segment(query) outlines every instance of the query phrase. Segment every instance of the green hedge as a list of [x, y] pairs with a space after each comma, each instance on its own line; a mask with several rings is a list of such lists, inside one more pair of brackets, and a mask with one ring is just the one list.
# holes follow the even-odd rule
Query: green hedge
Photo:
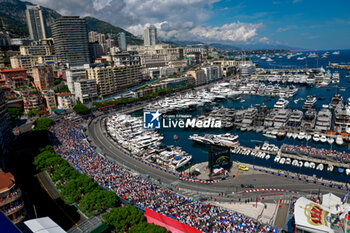
[[52, 146], [49, 145], [40, 149], [40, 153], [35, 158], [33, 163], [36, 167], [37, 170], [42, 171], [47, 170], [52, 178], [52, 180], [58, 188], [62, 190], [61, 194], [63, 199], [70, 204], [77, 203], [80, 208], [89, 215], [95, 215], [100, 213], [110, 207], [115, 207], [118, 203], [117, 196], [113, 192], [104, 190], [91, 178], [84, 174], [78, 173], [75, 169], [70, 166], [68, 162], [55, 153]]

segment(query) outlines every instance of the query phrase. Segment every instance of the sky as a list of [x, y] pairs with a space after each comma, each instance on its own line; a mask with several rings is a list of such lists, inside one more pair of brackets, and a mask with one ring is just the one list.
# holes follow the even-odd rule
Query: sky
[[289, 46], [295, 48], [320, 50], [325, 49], [350, 49], [350, 1], [346, 0], [243, 0], [117, 0], [30, 0], [30, 2], [54, 9], [63, 15], [91, 16], [120, 27], [136, 35], [142, 35], [144, 27], [152, 24], [158, 28], [158, 34], [161, 39], [169, 41], [198, 41], [206, 43], [219, 43], [231, 45], [260, 45]]

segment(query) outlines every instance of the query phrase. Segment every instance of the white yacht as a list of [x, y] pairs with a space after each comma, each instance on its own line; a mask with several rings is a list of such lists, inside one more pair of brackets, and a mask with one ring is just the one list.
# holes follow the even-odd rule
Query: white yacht
[[304, 104], [302, 108], [305, 110], [312, 108], [313, 108], [317, 100], [316, 96], [307, 96], [307, 99], [306, 99]]
[[274, 108], [281, 109], [285, 108], [289, 103], [289, 101], [283, 98], [280, 98], [276, 103], [274, 106]]
[[299, 110], [296, 109], [292, 111], [290, 116], [288, 120], [288, 126], [295, 127], [299, 127], [301, 124], [303, 116], [303, 112]]
[[279, 109], [276, 113], [274, 121], [274, 125], [272, 125], [276, 128], [281, 128], [285, 126], [286, 126], [287, 123], [290, 115], [290, 111], [291, 110], [282, 108], [283, 109]]
[[331, 126], [332, 114], [330, 110], [326, 108], [324, 108], [320, 110], [317, 115], [317, 121], [316, 119], [315, 129], [318, 130], [325, 132], [330, 129]]

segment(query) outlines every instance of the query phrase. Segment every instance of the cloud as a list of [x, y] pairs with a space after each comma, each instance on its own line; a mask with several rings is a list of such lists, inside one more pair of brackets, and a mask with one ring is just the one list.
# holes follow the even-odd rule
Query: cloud
[[[230, 43], [234, 42], [243, 43], [249, 42], [257, 38], [257, 30], [263, 26], [261, 23], [257, 24], [245, 23], [240, 22], [236, 22], [229, 24], [225, 24], [221, 26], [213, 27], [201, 25], [197, 26], [192, 22], [174, 23], [169, 23], [168, 21], [164, 21], [159, 23], [154, 24], [158, 30], [157, 32], [160, 37], [166, 40], [170, 40], [179, 41], [187, 40], [200, 41], [208, 43], [219, 42], [226, 42]], [[150, 24], [141, 25], [143, 24], [139, 24], [137, 25], [133, 25], [127, 28], [127, 30], [137, 35], [142, 35], [144, 27]]]
[[[207, 42], [216, 42], [220, 41], [235, 42], [247, 42], [256, 39], [257, 41], [258, 29], [262, 27], [262, 23], [249, 23], [235, 22], [218, 26], [207, 26], [202, 24], [213, 16], [212, 5], [220, 0], [58, 0], [29, 0], [33, 3], [48, 7], [55, 10], [64, 15], [68, 15], [91, 16], [108, 22], [114, 25], [122, 27], [136, 35], [142, 35], [145, 26], [152, 24], [158, 28], [158, 36], [166, 40], [191, 40]], [[259, 13], [257, 17], [262, 16]]]
[[291, 26], [283, 27], [277, 29], [276, 32], [284, 32], [290, 30], [295, 29], [298, 27], [294, 25]]
[[293, 0], [293, 3], [297, 3], [303, 1], [301, 0]]

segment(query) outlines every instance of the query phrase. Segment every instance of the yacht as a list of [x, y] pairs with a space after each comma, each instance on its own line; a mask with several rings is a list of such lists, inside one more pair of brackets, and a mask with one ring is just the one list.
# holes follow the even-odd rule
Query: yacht
[[315, 53], [311, 53], [307, 56], [310, 58], [315, 58], [319, 56]]
[[340, 94], [336, 93], [332, 98], [330, 103], [329, 106], [330, 109], [334, 109], [338, 106], [337, 105], [342, 103], [343, 99], [343, 98]]
[[275, 117], [275, 113], [276, 112], [272, 111], [270, 112], [269, 112], [266, 116], [264, 120], [264, 126], [267, 127], [272, 127], [274, 123]]
[[317, 100], [316, 96], [307, 96], [307, 99], [306, 99], [304, 104], [302, 108], [305, 110], [312, 108], [313, 108]]
[[313, 140], [316, 142], [319, 142], [320, 140], [320, 136], [318, 134], [314, 134], [313, 136]]
[[297, 60], [305, 60], [306, 59], [305, 55], [304, 57], [297, 57]]
[[185, 156], [180, 159], [175, 167], [175, 169], [178, 169], [184, 166], [189, 163], [192, 159], [192, 156], [188, 155], [190, 156]]
[[273, 123], [274, 128], [281, 128], [285, 126], [286, 126], [287, 123], [290, 115], [290, 110], [288, 109], [279, 109], [276, 113], [274, 120], [274, 125]]
[[333, 77], [332, 80], [333, 85], [334, 84], [338, 84], [340, 80], [339, 75], [340, 74], [336, 71], [337, 72], [334, 72], [332, 76]]
[[302, 124], [301, 122], [301, 127], [304, 129], [313, 129], [315, 125], [316, 117], [316, 113], [315, 109], [311, 109], [313, 108], [309, 109], [305, 112], [305, 113], [303, 117]]
[[258, 112], [257, 108], [251, 106], [251, 107], [247, 109], [244, 115], [244, 119], [242, 121], [242, 125], [249, 126], [253, 124], [251, 123], [253, 123]]
[[335, 51], [331, 54], [335, 55], [339, 55], [341, 53], [339, 51]]
[[337, 136], [335, 141], [337, 145], [343, 145], [344, 141], [343, 143], [343, 139], [341, 135], [339, 135]]
[[314, 77], [312, 76], [308, 76], [306, 80], [306, 84], [310, 85], [314, 85], [316, 81]]
[[335, 109], [334, 114], [334, 119], [335, 117], [334, 124], [334, 131], [341, 133], [343, 132], [350, 133], [350, 109], [345, 107], [339, 107]]
[[326, 108], [323, 108], [318, 112], [317, 117], [315, 128], [315, 129], [320, 131], [325, 132], [329, 130], [331, 126], [332, 114], [330, 110]]
[[281, 109], [285, 108], [285, 107], [288, 105], [289, 101], [283, 98], [280, 98], [276, 103], [274, 106], [274, 108]]

